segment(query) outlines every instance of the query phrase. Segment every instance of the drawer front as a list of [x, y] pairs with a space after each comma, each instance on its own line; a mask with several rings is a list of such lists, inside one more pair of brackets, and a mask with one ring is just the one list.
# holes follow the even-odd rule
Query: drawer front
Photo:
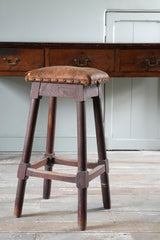
[[97, 68], [104, 71], [109, 72], [114, 72], [115, 53], [115, 49], [50, 49], [49, 57], [50, 55], [49, 64], [52, 65], [67, 65], [71, 66], [90, 67]]
[[151, 50], [145, 49], [133, 50], [135, 49], [130, 49], [128, 50], [121, 50], [120, 53], [120, 72], [160, 72], [160, 49], [155, 49]]
[[35, 68], [39, 68], [44, 66], [44, 51], [43, 49], [15, 48], [1, 48], [0, 51], [0, 71], [19, 71], [24, 72]]

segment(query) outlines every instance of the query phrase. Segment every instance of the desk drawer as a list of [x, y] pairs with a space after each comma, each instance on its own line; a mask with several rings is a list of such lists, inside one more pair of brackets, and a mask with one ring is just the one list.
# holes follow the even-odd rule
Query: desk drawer
[[50, 49], [49, 57], [50, 55], [49, 64], [52, 65], [64, 65], [90, 67], [98, 68], [99, 69], [108, 72], [114, 72], [115, 53], [115, 49], [82, 49]]
[[39, 49], [21, 48], [1, 48], [0, 51], [0, 71], [19, 71], [23, 72], [36, 68], [43, 67], [44, 65], [44, 51], [43, 49]]
[[155, 49], [151, 50], [147, 49], [129, 49], [127, 50], [121, 50], [120, 53], [120, 72], [160, 72], [160, 49]]

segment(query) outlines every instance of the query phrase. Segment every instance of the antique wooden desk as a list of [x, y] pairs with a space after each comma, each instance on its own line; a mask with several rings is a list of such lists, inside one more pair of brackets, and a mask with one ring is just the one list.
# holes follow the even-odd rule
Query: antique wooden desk
[[123, 44], [90, 43], [55, 43], [11, 42], [0, 42], [0, 76], [24, 76], [26, 71], [36, 68], [47, 66], [56, 65], [64, 65], [83, 66], [94, 67], [102, 70], [107, 72], [111, 77], [160, 77], [160, 43], [143, 44], [141, 43], [133, 44], [129, 44], [121, 43]]

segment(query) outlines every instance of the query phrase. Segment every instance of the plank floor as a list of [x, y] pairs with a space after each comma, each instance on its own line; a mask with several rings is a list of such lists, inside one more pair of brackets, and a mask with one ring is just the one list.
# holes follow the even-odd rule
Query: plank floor
[[[120, 240], [160, 240], [160, 152], [156, 151], [115, 151], [108, 152], [108, 156], [110, 165], [110, 180], [112, 207], [112, 210], [103, 210], [102, 203], [101, 192], [99, 178], [97, 178], [90, 183], [88, 190], [88, 219], [87, 230], [83, 232], [78, 231], [77, 224], [77, 190], [74, 184], [55, 181], [52, 184], [52, 194], [51, 199], [47, 200], [42, 199], [42, 191], [43, 183], [42, 179], [34, 178], [29, 178], [26, 191], [22, 217], [18, 219], [14, 217], [13, 212], [17, 181], [16, 175], [17, 171], [17, 167], [21, 157], [21, 153], [5, 153], [1, 152], [0, 157], [0, 240], [8, 240], [12, 239], [25, 240], [67, 240], [71, 239], [82, 240], [99, 240], [103, 239]], [[75, 173], [77, 168], [65, 167], [58, 165], [55, 167], [56, 171], [61, 171]], [[71, 153], [59, 153], [57, 156], [75, 159], [75, 154]], [[97, 158], [96, 154], [88, 154], [89, 161], [95, 161]], [[34, 153], [32, 159], [39, 159], [40, 153]]]

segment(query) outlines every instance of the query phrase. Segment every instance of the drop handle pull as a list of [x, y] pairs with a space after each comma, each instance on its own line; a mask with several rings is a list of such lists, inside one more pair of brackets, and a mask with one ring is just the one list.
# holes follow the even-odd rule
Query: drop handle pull
[[147, 63], [149, 67], [154, 67], [158, 66], [160, 62], [160, 58], [156, 58], [158, 59], [155, 59], [155, 63], [153, 63], [152, 64], [151, 59], [145, 59], [145, 60]]
[[4, 57], [3, 60], [4, 61], [8, 63], [8, 65], [13, 66], [17, 65], [17, 63], [21, 60], [19, 58], [15, 58], [15, 60], [13, 61], [10, 59], [6, 59], [8, 58]]
[[78, 58], [75, 58], [74, 61], [75, 62], [77, 66], [82, 67], [88, 66], [88, 62], [91, 60], [89, 58], [85, 58], [84, 60], [84, 64], [83, 62], [82, 64]]

